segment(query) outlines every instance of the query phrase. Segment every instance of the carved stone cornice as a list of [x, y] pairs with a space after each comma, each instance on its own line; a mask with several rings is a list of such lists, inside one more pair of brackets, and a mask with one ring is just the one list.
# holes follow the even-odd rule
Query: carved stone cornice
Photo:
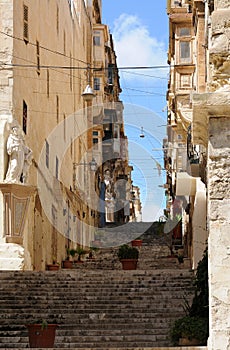
[[210, 117], [230, 117], [230, 95], [228, 91], [221, 91], [217, 92], [198, 94], [197, 93], [193, 94], [193, 111], [192, 134], [192, 142], [195, 144], [201, 144], [207, 147], [208, 139], [208, 125]]

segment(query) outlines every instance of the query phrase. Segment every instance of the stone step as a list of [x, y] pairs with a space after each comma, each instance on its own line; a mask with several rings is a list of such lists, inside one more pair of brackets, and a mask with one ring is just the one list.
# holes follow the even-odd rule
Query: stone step
[[[154, 346], [163, 347], [170, 344], [169, 337], [170, 324], [177, 318], [184, 315], [183, 304], [185, 296], [190, 300], [193, 289], [192, 283], [193, 273], [187, 268], [179, 266], [177, 259], [167, 259], [164, 255], [168, 254], [168, 248], [151, 240], [157, 245], [139, 247], [140, 255], [139, 270], [133, 271], [123, 271], [117, 256], [117, 248], [100, 250], [96, 255], [95, 262], [87, 261], [83, 264], [75, 264], [75, 268], [70, 270], [61, 269], [57, 271], [31, 272], [27, 271], [23, 272], [4, 271], [0, 272], [1, 283], [0, 290], [0, 348], [28, 348], [27, 330], [25, 325], [33, 320], [44, 318], [59, 325], [56, 336], [55, 348], [94, 349], [131, 349], [135, 347], [150, 349]], [[160, 265], [165, 267], [159, 269]]]
[[[133, 346], [129, 347], [126, 347], [125, 350], [207, 350], [207, 347], [205, 346], [193, 346], [185, 347], [187, 346], [179, 347], [158, 347], [160, 346], [154, 347], [153, 346], [147, 347], [138, 347]], [[106, 346], [105, 347], [104, 345], [103, 350], [124, 350], [124, 348], [120, 347], [115, 347], [117, 348]], [[82, 347], [81, 350], [100, 350], [96, 347]], [[68, 347], [69, 350], [76, 350], [76, 347]], [[20, 350], [25, 349], [21, 347], [20, 346], [19, 348], [17, 343], [17, 349]], [[59, 346], [59, 350], [66, 350], [66, 348], [60, 347]], [[12, 350], [16, 348], [14, 348], [10, 347], [6, 349], [8, 350]], [[51, 350], [55, 350], [57, 348], [48, 348]], [[29, 348], [27, 347], [27, 349], [31, 349]], [[37, 348], [32, 348], [35, 349]]]

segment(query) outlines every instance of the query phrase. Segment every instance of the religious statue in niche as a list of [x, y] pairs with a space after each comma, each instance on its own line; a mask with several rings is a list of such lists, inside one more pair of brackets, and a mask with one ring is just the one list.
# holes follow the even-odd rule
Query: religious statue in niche
[[7, 152], [9, 156], [9, 161], [7, 173], [4, 182], [7, 183], [26, 183], [27, 181], [29, 168], [31, 164], [32, 158], [32, 150], [25, 145], [24, 135], [22, 130], [18, 124], [15, 122], [11, 124], [11, 129], [10, 134], [7, 141]]
[[114, 214], [115, 202], [113, 190], [113, 184], [110, 172], [108, 169], [104, 172], [104, 182], [106, 186], [105, 198], [106, 206], [106, 221], [109, 222], [113, 222], [114, 220]]

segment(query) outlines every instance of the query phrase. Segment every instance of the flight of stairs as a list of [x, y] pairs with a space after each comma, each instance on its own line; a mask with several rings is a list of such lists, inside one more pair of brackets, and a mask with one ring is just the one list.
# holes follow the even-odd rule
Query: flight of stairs
[[37, 319], [43, 319], [59, 325], [56, 338], [55, 347], [70, 348], [101, 348], [108, 347], [115, 348], [166, 346], [170, 346], [169, 331], [171, 322], [183, 314], [183, 297], [189, 298], [192, 290], [191, 283], [191, 272], [184, 270], [166, 270], [144, 271], [140, 270], [130, 271], [76, 270], [61, 270], [57, 272], [0, 272], [1, 281], [0, 294], [1, 313], [0, 342], [0, 348], [23, 348], [28, 347], [28, 342], [26, 324]]
[[152, 239], [144, 237], [143, 245], [140, 249], [138, 269], [134, 271], [123, 271], [116, 254], [117, 248], [108, 248], [97, 251], [94, 260], [85, 259], [84, 264], [75, 264], [75, 268], [66, 270], [37, 272], [25, 271], [0, 271], [0, 348], [24, 349], [29, 347], [26, 324], [42, 319], [59, 325], [56, 333], [55, 348], [64, 349], [68, 348], [77, 349], [156, 349], [160, 348], [163, 350], [171, 345], [169, 336], [170, 326], [173, 321], [184, 314], [184, 300], [191, 300], [193, 293], [193, 272], [183, 264], [179, 264], [176, 258], [168, 258], [168, 247], [152, 236]]

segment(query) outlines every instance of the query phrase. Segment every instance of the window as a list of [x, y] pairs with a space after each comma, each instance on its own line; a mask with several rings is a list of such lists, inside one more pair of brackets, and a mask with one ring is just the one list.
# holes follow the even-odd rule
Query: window
[[46, 167], [49, 168], [49, 142], [48, 144], [47, 139], [45, 144], [46, 150]]
[[98, 131], [94, 130], [92, 133], [93, 137], [93, 146], [94, 150], [98, 150], [98, 133], [99, 135]]
[[94, 150], [98, 150], [98, 138], [93, 138], [93, 148]]
[[60, 96], [56, 95], [56, 115], [57, 125], [59, 122], [59, 97]]
[[56, 155], [55, 164], [55, 175], [56, 179], [58, 179], [59, 167], [59, 160], [57, 156]]
[[179, 36], [181, 37], [186, 36], [190, 36], [191, 34], [190, 28], [186, 27], [181, 27], [183, 28], [179, 28]]
[[23, 131], [26, 135], [27, 131], [27, 105], [25, 101], [23, 99]]
[[47, 97], [49, 97], [49, 90], [50, 84], [49, 73], [49, 69], [47, 69]]
[[73, 76], [72, 61], [72, 54], [70, 51], [70, 76], [69, 74], [70, 80], [70, 89], [72, 92], [73, 86]]
[[57, 5], [56, 16], [56, 25], [57, 35], [59, 32], [59, 8]]
[[180, 61], [183, 62], [190, 62], [191, 58], [190, 42], [188, 41], [180, 41]]
[[100, 78], [94, 78], [94, 90], [98, 91], [99, 89], [100, 91]]
[[28, 6], [24, 5], [23, 6], [23, 37], [26, 44], [27, 44], [29, 40], [28, 25]]
[[40, 42], [36, 41], [36, 50], [37, 64], [37, 73], [40, 74], [40, 48], [39, 43]]
[[66, 117], [64, 113], [63, 118], [63, 133], [64, 141], [66, 141]]
[[101, 42], [100, 31], [95, 31], [94, 33], [93, 40], [93, 44], [96, 46], [100, 46], [101, 44]]
[[64, 30], [63, 37], [63, 50], [65, 56], [66, 53], [66, 34]]
[[109, 64], [108, 67], [108, 84], [112, 85], [113, 83], [114, 77], [114, 73], [115, 65], [113, 64]]

